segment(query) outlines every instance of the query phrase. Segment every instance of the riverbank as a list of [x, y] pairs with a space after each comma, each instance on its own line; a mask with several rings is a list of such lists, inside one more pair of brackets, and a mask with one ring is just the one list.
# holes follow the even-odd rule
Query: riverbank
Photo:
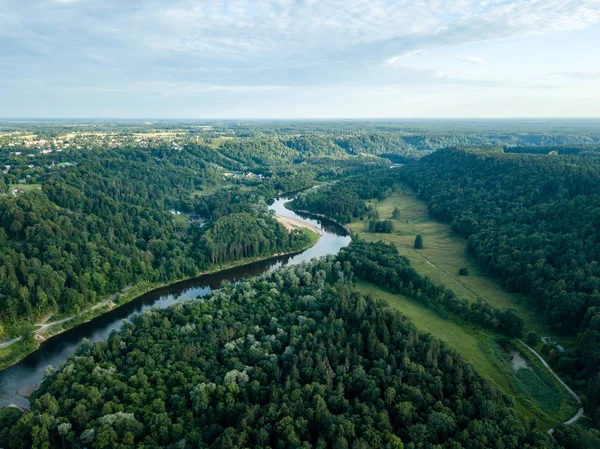
[[315, 233], [317, 233], [320, 237], [323, 233], [323, 231], [315, 226], [308, 224], [297, 219], [291, 217], [287, 217], [279, 215], [275, 215], [275, 218], [290, 232], [295, 229], [301, 229], [303, 228], [308, 229]]
[[183, 282], [247, 265], [288, 255], [295, 255], [301, 253], [314, 246], [318, 241], [321, 234], [313, 230], [313, 226], [304, 224], [301, 228], [310, 235], [308, 243], [299, 248], [292, 251], [285, 252], [251, 258], [247, 258], [231, 263], [219, 265], [189, 277], [178, 279], [172, 282], [165, 283], [151, 282], [141, 282], [130, 287], [126, 290], [108, 297], [79, 313], [52, 323], [48, 323], [36, 331], [35, 344], [29, 347], [19, 338], [11, 340], [10, 344], [0, 350], [0, 371], [5, 369], [15, 364], [32, 353], [38, 350], [43, 342], [58, 335], [97, 318], [108, 312], [133, 301], [144, 295], [156, 290]]
[[353, 233], [352, 229], [347, 225], [335, 219], [329, 217], [323, 214], [311, 212], [306, 210], [296, 209], [291, 206], [291, 201], [283, 205], [285, 208], [296, 213], [298, 213], [314, 218], [323, 219], [335, 224], [343, 229], [350, 235], [354, 234]]

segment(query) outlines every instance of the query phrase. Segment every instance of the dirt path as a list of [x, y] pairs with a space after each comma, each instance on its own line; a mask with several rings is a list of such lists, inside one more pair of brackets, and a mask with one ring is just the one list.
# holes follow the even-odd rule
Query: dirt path
[[417, 255], [421, 258], [429, 265], [436, 269], [453, 281], [457, 285], [477, 298], [480, 296], [461, 283], [455, 278], [443, 269], [433, 263], [423, 255], [413, 249], [409, 248], [410, 251]]
[[[37, 334], [62, 324], [73, 319], [86, 314], [91, 311], [95, 310], [106, 305], [115, 299], [118, 295], [123, 293], [130, 289], [131, 285], [126, 287], [118, 293], [112, 295], [101, 302], [96, 304], [93, 306], [78, 313], [56, 321], [50, 323], [44, 324], [38, 324], [40, 327], [34, 331], [34, 334]], [[0, 349], [7, 347], [22, 340], [22, 336], [14, 339], [4, 343], [0, 344]]]
[[[581, 401], [579, 397], [552, 369], [539, 353], [519, 339], [518, 341], [523, 345], [537, 357], [548, 371], [549, 371], [580, 405]], [[457, 285], [472, 294], [477, 298], [480, 298], [477, 294], [462, 284], [456, 279], [444, 270], [433, 263], [419, 252], [409, 248], [412, 252], [422, 258], [425, 262], [445, 275], [453, 281]], [[582, 406], [573, 417], [563, 423], [567, 425], [572, 424], [584, 416], [584, 411]], [[550, 429], [548, 433], [552, 434], [555, 429]]]
[[[569, 393], [573, 397], [575, 398], [578, 404], [582, 404], [581, 403], [580, 397], [557, 375], [539, 353], [532, 348], [520, 339], [517, 340], [538, 358], [544, 366], [558, 381]], [[584, 411], [582, 406], [573, 417], [563, 423], [567, 425], [571, 424], [575, 422], [579, 419], [584, 416]], [[552, 434], [555, 429], [550, 429], [548, 433]]]

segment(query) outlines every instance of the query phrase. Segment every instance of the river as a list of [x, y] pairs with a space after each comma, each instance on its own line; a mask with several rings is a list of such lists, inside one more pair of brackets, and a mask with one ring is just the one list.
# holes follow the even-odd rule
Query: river
[[275, 200], [270, 207], [276, 214], [301, 220], [322, 229], [323, 234], [314, 246], [298, 254], [276, 257], [265, 260], [180, 282], [149, 292], [130, 302], [77, 327], [53, 337], [42, 343], [39, 349], [12, 366], [0, 372], [0, 408], [12, 404], [27, 408], [30, 402], [17, 391], [30, 390], [36, 387], [42, 382], [45, 369], [48, 365], [57, 367], [73, 353], [82, 340], [86, 338], [93, 342], [107, 338], [112, 331], [120, 327], [122, 322], [150, 307], [166, 308], [180, 300], [205, 296], [220, 286], [222, 282], [234, 282], [272, 270], [285, 265], [294, 265], [318, 257], [337, 253], [342, 248], [348, 245], [351, 239], [344, 230], [335, 225], [296, 214], [283, 206], [290, 198], [283, 197]]

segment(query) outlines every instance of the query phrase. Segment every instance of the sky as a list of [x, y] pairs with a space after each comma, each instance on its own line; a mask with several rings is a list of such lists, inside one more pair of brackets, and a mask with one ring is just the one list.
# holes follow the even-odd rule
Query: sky
[[345, 118], [600, 117], [600, 0], [132, 0], [0, 0], [0, 118]]

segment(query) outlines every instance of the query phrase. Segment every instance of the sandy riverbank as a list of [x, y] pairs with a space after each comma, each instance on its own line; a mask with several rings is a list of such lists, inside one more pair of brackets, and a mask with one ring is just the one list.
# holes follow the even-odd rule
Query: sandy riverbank
[[307, 228], [319, 235], [323, 235], [323, 231], [317, 227], [306, 222], [295, 218], [287, 217], [279, 215], [275, 215], [275, 218], [281, 223], [290, 231], [297, 228], [303, 228], [301, 227]]

